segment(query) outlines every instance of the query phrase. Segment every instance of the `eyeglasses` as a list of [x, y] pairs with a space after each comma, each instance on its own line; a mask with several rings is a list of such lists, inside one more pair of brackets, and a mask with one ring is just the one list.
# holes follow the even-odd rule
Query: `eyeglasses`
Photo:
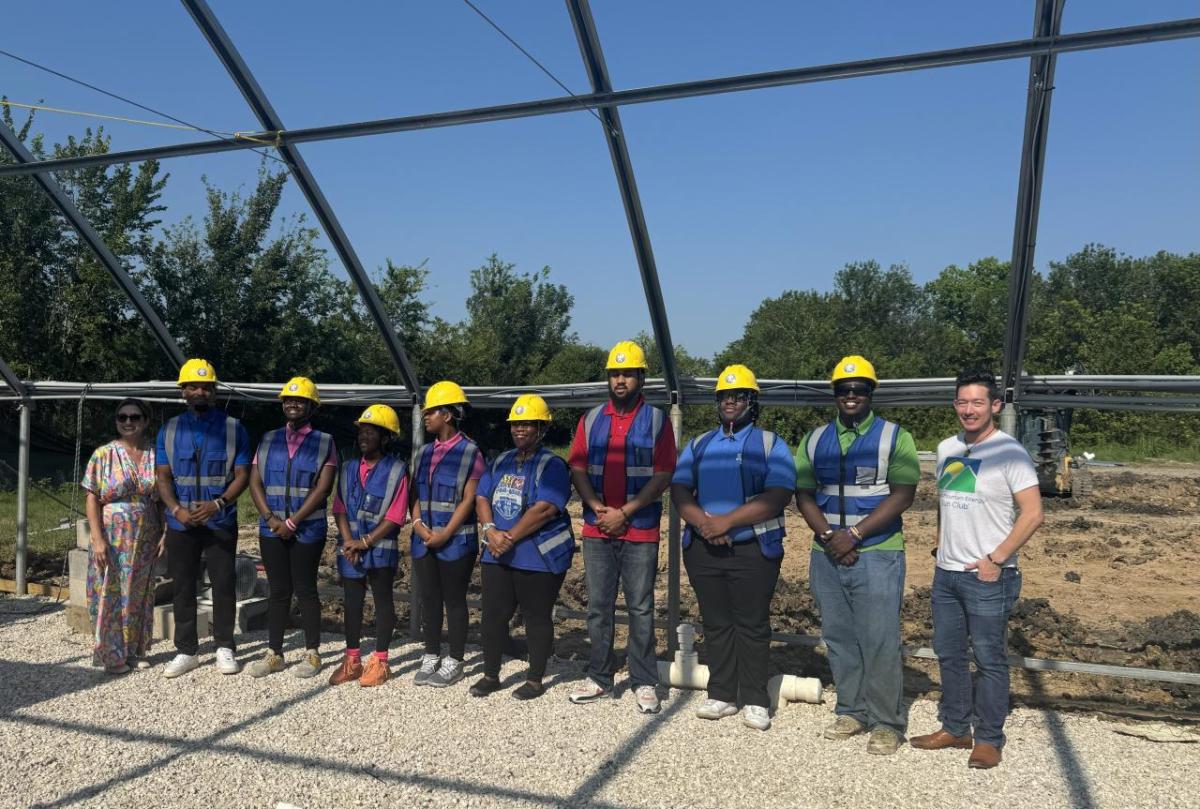
[[117, 413], [116, 418], [117, 422], [121, 423], [130, 422], [140, 422], [145, 417], [140, 413]]
[[842, 398], [850, 396], [865, 397], [869, 396], [873, 390], [869, 386], [863, 385], [839, 385], [834, 387], [834, 393], [836, 397]]
[[749, 402], [751, 397], [750, 393], [744, 392], [726, 392], [718, 393], [716, 398], [719, 403], [729, 401], [740, 404]]

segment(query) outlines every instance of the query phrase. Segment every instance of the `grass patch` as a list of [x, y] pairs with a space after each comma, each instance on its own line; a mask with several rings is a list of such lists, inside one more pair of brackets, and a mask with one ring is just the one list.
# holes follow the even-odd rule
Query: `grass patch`
[[1091, 445], [1079, 445], [1075, 451], [1086, 451], [1095, 455], [1097, 461], [1138, 462], [1167, 461], [1185, 463], [1200, 463], [1200, 447], [1185, 444], [1179, 445], [1169, 445], [1164, 442], [1153, 440], [1140, 440], [1132, 444], [1106, 443]]
[[[61, 554], [75, 545], [75, 533], [69, 509], [41, 490], [31, 487], [29, 492], [28, 515], [29, 550], [51, 554]], [[17, 519], [17, 497], [15, 491], [0, 491], [0, 562], [10, 562], [15, 558]], [[64, 503], [71, 503], [73, 489], [69, 484], [47, 490]], [[77, 507], [82, 512], [84, 502], [83, 491], [76, 496]], [[64, 530], [58, 530], [64, 523], [68, 527]]]

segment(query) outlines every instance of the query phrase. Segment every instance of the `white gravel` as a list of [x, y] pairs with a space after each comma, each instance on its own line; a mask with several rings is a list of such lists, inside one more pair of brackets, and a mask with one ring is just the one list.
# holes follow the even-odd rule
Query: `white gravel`
[[[19, 615], [40, 605], [38, 600], [5, 598], [0, 606], [0, 807], [276, 807], [494, 806], [709, 807], [1054, 807], [1200, 807], [1200, 744], [1158, 743], [1113, 732], [1117, 725], [1089, 717], [1019, 709], [1011, 717], [1004, 764], [990, 772], [968, 771], [965, 751], [923, 752], [906, 747], [893, 757], [868, 756], [863, 736], [840, 744], [823, 740], [819, 733], [830, 720], [830, 693], [825, 706], [793, 704], [781, 710], [767, 733], [744, 728], [736, 717], [709, 723], [691, 716], [703, 695], [673, 690], [660, 716], [638, 716], [630, 693], [598, 704], [574, 707], [565, 698], [572, 682], [581, 676], [577, 663], [551, 661], [551, 686], [544, 698], [523, 704], [502, 691], [480, 701], [466, 694], [482, 663], [478, 649], [468, 650], [468, 678], [447, 690], [411, 686], [419, 648], [409, 643], [395, 650], [394, 679], [382, 688], [328, 687], [324, 678], [303, 681], [285, 672], [259, 680], [216, 673], [210, 648], [203, 648], [203, 667], [175, 681], [161, 677], [170, 649], [159, 647], [150, 670], [113, 678], [91, 668], [87, 637], [68, 634], [60, 611]], [[914, 734], [936, 728], [935, 704], [921, 700], [910, 711]], [[266, 636], [261, 631], [241, 638], [238, 658], [245, 664], [262, 653]], [[503, 672], [511, 686], [519, 683], [524, 664], [509, 662]], [[323, 650], [331, 666], [340, 651], [341, 638], [329, 637]]]

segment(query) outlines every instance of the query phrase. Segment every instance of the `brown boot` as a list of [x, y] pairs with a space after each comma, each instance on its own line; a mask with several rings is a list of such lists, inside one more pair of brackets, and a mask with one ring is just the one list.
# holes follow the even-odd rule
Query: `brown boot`
[[350, 681], [359, 679], [363, 674], [363, 667], [361, 661], [346, 654], [341, 663], [331, 675], [328, 681], [330, 685], [339, 685]]
[[972, 749], [973, 741], [971, 736], [955, 736], [942, 729], [933, 733], [910, 738], [909, 743], [915, 748], [929, 750], [937, 750], [949, 748]]
[[372, 687], [384, 684], [389, 678], [390, 674], [388, 664], [374, 655], [371, 655], [362, 673], [359, 683], [361, 687]]
[[993, 768], [1001, 762], [1002, 757], [1000, 749], [989, 743], [976, 743], [968, 760], [968, 767], [976, 769], [988, 769]]

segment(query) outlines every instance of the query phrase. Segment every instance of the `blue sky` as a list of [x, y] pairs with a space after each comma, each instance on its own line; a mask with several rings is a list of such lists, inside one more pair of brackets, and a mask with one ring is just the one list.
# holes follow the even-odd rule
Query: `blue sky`
[[[1010, 254], [1028, 60], [1013, 61], [626, 107], [621, 111], [676, 342], [699, 354], [713, 354], [737, 337], [758, 302], [789, 289], [828, 289], [835, 270], [856, 259], [907, 265], [919, 282], [929, 280], [948, 264]], [[649, 327], [636, 265], [600, 124], [583, 111], [531, 119], [306, 145], [301, 148], [365, 264], [429, 262], [435, 312], [452, 320], [462, 316], [469, 271], [493, 252], [529, 271], [548, 264], [577, 297], [574, 326], [585, 340], [608, 344]], [[1200, 41], [1191, 40], [1062, 55], [1058, 64], [1037, 255], [1039, 269], [1090, 242], [1102, 242], [1130, 254], [1200, 251]], [[341, 4], [335, 14], [329, 2], [252, 3], [211, 0], [212, 6], [289, 128], [488, 105], [561, 95], [556, 86], [459, 0]], [[592, 4], [615, 88], [620, 88], [1024, 38], [1032, 31], [1032, 2], [683, 3], [600, 0]], [[257, 129], [249, 110], [181, 5], [154, 0], [105, 4], [64, 0], [49, 7], [24, 4], [6, 9], [0, 47], [206, 127], [226, 131]], [[589, 90], [568, 16], [562, 2], [478, 0], [485, 11], [577, 93]], [[227, 190], [252, 185], [261, 159], [243, 152], [169, 160], [168, 223], [202, 212], [202, 175]], [[139, 110], [0, 57], [0, 92], [14, 100], [145, 118]], [[1067, 0], [1064, 32], [1200, 16], [1200, 0]], [[116, 150], [196, 139], [194, 134], [115, 123], [106, 126]], [[44, 113], [39, 126], [53, 140], [81, 130], [85, 120]], [[308, 210], [294, 187], [284, 201], [289, 213]]]

